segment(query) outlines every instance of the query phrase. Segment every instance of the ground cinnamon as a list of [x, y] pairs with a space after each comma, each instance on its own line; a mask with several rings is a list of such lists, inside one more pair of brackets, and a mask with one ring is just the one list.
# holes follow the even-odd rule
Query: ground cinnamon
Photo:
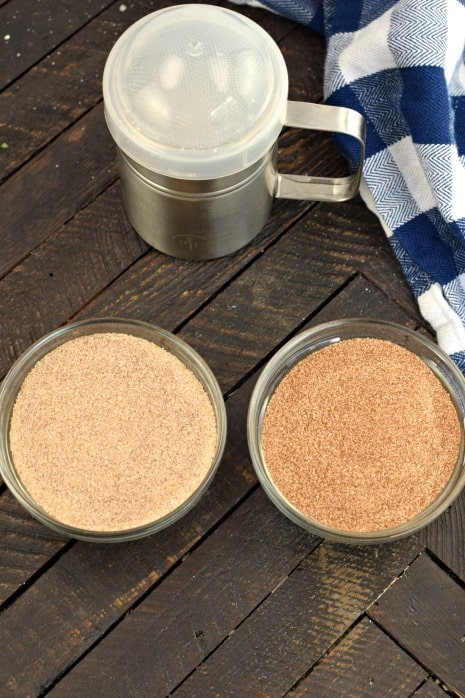
[[216, 421], [210, 400], [196, 376], [174, 355], [148, 340], [122, 333], [99, 333], [73, 339], [51, 351], [38, 362], [25, 379], [13, 408], [10, 429], [10, 445], [13, 463], [26, 490], [49, 514], [63, 523], [86, 530], [117, 531], [144, 525], [174, 510], [192, 494], [206, 476], [214, 458], [216, 439]]
[[461, 429], [457, 411], [445, 387], [426, 364], [412, 352], [388, 341], [368, 338], [346, 339], [327, 346], [303, 359], [286, 375], [273, 394], [265, 413], [262, 435], [262, 446], [267, 467], [274, 484], [294, 506], [308, 516], [328, 526], [348, 531], [376, 531], [396, 526], [413, 518], [433, 502], [446, 485], [457, 461], [461, 439]]

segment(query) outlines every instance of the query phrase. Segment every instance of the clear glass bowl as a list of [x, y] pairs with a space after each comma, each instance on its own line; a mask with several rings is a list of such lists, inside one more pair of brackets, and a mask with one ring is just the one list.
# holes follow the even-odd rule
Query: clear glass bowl
[[[427, 525], [449, 507], [465, 485], [465, 443], [463, 426], [465, 413], [465, 380], [459, 369], [445, 353], [435, 344], [419, 334], [397, 324], [371, 319], [349, 319], [326, 323], [306, 331], [293, 338], [276, 353], [263, 370], [254, 389], [249, 406], [247, 427], [249, 448], [253, 465], [260, 483], [271, 500], [284, 515], [303, 528], [321, 537], [344, 543], [359, 544], [386, 542], [412, 534]], [[358, 532], [341, 530], [327, 526], [305, 515], [288, 501], [272, 480], [262, 451], [261, 440], [263, 421], [269, 401], [278, 385], [292, 368], [308, 355], [330, 344], [347, 339], [361, 337], [387, 340], [413, 352], [434, 372], [450, 395], [460, 416], [462, 435], [458, 458], [449, 482], [434, 502], [414, 518], [394, 527], [382, 530]]]
[[[83, 540], [106, 542], [126, 541], [142, 537], [156, 532], [174, 523], [188, 512], [198, 501], [209, 486], [221, 461], [225, 445], [227, 426], [226, 412], [223, 397], [215, 377], [205, 361], [186, 343], [171, 333], [142, 321], [105, 318], [106, 319], [88, 320], [73, 323], [50, 333], [33, 344], [14, 364], [5, 378], [0, 390], [0, 473], [9, 489], [17, 499], [35, 518], [52, 529], [64, 535]], [[15, 469], [9, 446], [9, 432], [11, 416], [15, 401], [24, 380], [36, 363], [50, 351], [74, 338], [97, 333], [116, 333], [132, 335], [149, 341], [163, 348], [179, 359], [198, 378], [209, 398], [215, 415], [217, 436], [214, 457], [206, 476], [195, 491], [179, 506], [164, 516], [142, 526], [126, 530], [104, 531], [85, 530], [72, 527], [54, 518], [33, 499], [23, 485]]]

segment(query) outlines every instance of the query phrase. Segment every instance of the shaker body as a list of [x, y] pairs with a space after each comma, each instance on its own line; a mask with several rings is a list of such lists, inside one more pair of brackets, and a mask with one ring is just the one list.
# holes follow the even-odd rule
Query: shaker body
[[233, 253], [251, 241], [264, 227], [269, 217], [276, 184], [276, 159], [277, 148], [276, 143], [258, 162], [235, 174], [208, 180], [188, 180], [169, 177], [152, 171], [133, 161], [122, 150], [118, 150], [122, 197], [127, 217], [138, 234], [151, 246], [168, 255], [193, 260], [212, 259]]

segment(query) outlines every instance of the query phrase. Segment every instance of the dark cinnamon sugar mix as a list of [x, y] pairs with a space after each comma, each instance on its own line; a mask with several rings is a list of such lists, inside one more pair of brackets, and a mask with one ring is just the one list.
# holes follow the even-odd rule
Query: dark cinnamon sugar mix
[[297, 364], [280, 383], [271, 398], [265, 414], [262, 435], [262, 446], [267, 467], [274, 483], [288, 501], [303, 513], [321, 523], [341, 530], [363, 532], [387, 529], [412, 519], [432, 503], [447, 484], [457, 462], [462, 434], [458, 413], [446, 389], [425, 363], [413, 353], [386, 340], [359, 338], [340, 341], [311, 354]]

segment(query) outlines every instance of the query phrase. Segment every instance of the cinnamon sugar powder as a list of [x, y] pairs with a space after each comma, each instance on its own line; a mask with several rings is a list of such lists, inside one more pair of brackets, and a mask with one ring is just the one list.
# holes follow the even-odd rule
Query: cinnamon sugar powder
[[10, 445], [13, 463], [26, 490], [50, 515], [65, 524], [83, 529], [98, 531], [119, 531], [147, 524], [171, 512], [189, 498], [205, 478], [213, 462], [216, 443], [216, 420], [210, 400], [196, 376], [175, 356], [150, 341], [124, 333], [99, 333], [73, 339], [51, 351], [39, 361], [24, 380], [12, 412], [10, 431]]
[[386, 340], [357, 338], [340, 341], [311, 354], [294, 366], [278, 386], [271, 398], [265, 414], [262, 433], [262, 446], [269, 473], [275, 485], [289, 502], [306, 515], [325, 525], [342, 530], [364, 532], [390, 528], [412, 519], [434, 501], [449, 480], [456, 464], [461, 442], [461, 429], [456, 408], [444, 386], [422, 360], [413, 353]]

